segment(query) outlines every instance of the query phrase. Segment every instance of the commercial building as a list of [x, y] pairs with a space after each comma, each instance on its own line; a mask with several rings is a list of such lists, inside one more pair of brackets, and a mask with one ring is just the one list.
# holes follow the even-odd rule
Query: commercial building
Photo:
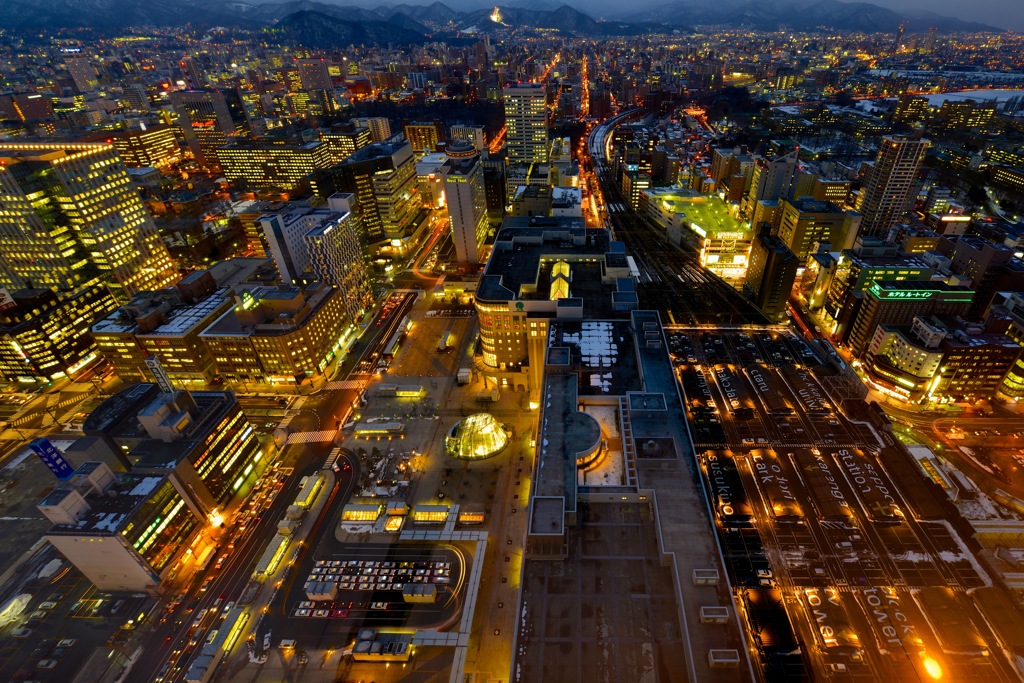
[[356, 211], [363, 231], [362, 238], [372, 253], [401, 255], [414, 239], [417, 215], [421, 208], [418, 195], [416, 169], [412, 146], [400, 135], [381, 143], [375, 143], [361, 149], [343, 162], [314, 174], [313, 185], [316, 195], [325, 198], [339, 192], [354, 194]]
[[353, 118], [350, 122], [359, 127], [367, 128], [370, 131], [372, 142], [377, 143], [384, 142], [392, 137], [390, 122], [388, 118], [384, 117], [361, 117]]
[[935, 269], [918, 256], [902, 253], [897, 245], [875, 238], [861, 237], [855, 243], [853, 249], [842, 251], [835, 260], [834, 268], [821, 272], [815, 287], [816, 292], [824, 292], [824, 296], [816, 299], [822, 301], [826, 312], [832, 319], [838, 321], [842, 311], [852, 293], [861, 292], [873, 281], [926, 281], [932, 278]]
[[268, 459], [232, 392], [161, 392], [155, 384], [135, 384], [107, 399], [90, 414], [82, 427], [88, 437], [104, 442], [106, 450], [119, 454], [131, 472], [114, 476], [107, 465], [95, 461], [83, 464], [68, 483], [51, 492], [38, 507], [54, 525], [45, 537], [101, 590], [154, 591], [179, 562], [179, 572], [214, 550], [208, 538], [200, 534], [226, 517], [265, 467]]
[[175, 267], [152, 219], [137, 192], [116, 150], [105, 143], [0, 143], [0, 203], [5, 209], [0, 215], [0, 230], [4, 235], [4, 248], [0, 256], [0, 285], [12, 290], [28, 288], [53, 288], [67, 291], [103, 278], [117, 299], [123, 301], [140, 291], [160, 289], [173, 283], [177, 278]]
[[326, 130], [322, 129], [319, 134], [321, 140], [328, 146], [334, 163], [340, 163], [359, 150], [369, 145], [373, 142], [370, 130], [365, 127], [356, 126], [350, 123], [346, 125], [338, 125]]
[[132, 474], [167, 476], [189, 505], [204, 519], [216, 511], [228, 517], [248, 486], [253, 483], [266, 465], [265, 451], [234, 394], [229, 391], [161, 391], [156, 384], [143, 383], [129, 386], [100, 404], [86, 419], [82, 429], [86, 435], [101, 440], [116, 452], [123, 454]]
[[723, 279], [736, 286], [741, 286], [746, 273], [749, 254], [755, 231], [735, 216], [736, 207], [731, 207], [718, 197], [679, 188], [655, 188], [641, 191], [640, 208], [657, 224], [665, 227], [668, 238], [671, 242], [691, 248], [699, 253], [701, 264]]
[[481, 125], [474, 125], [456, 124], [449, 127], [449, 138], [453, 141], [458, 140], [469, 142], [480, 153], [486, 153], [488, 150], [485, 127]]
[[451, 144], [447, 150], [448, 158], [440, 169], [444, 179], [445, 194], [456, 258], [459, 263], [476, 264], [480, 262], [480, 250], [487, 236], [488, 226], [483, 170], [479, 158], [479, 153], [469, 143], [457, 142]]
[[449, 156], [443, 151], [424, 155], [416, 163], [417, 188], [420, 198], [421, 206], [430, 209], [439, 209], [445, 206], [444, 182], [442, 167]]
[[506, 86], [503, 91], [506, 132], [507, 155], [510, 164], [521, 164], [544, 163], [548, 160], [548, 142], [547, 99], [546, 86], [541, 83], [519, 83]]
[[621, 244], [613, 241], [606, 229], [585, 229], [583, 220], [574, 218], [514, 217], [505, 220], [498, 232], [475, 295], [483, 355], [483, 374], [498, 385], [537, 394], [542, 378], [549, 321], [554, 319], [589, 320], [608, 317], [617, 312], [635, 309], [637, 300], [624, 250]]
[[971, 401], [989, 398], [996, 395], [1009, 371], [1014, 367], [1022, 352], [1021, 345], [1006, 335], [987, 333], [981, 330], [957, 329], [946, 336], [941, 343], [943, 358], [934, 395], [942, 399]]
[[240, 97], [236, 91], [216, 91], [190, 90], [171, 92], [171, 103], [178, 116], [178, 123], [182, 130], [195, 159], [202, 166], [215, 167], [219, 165], [217, 151], [236, 136], [247, 134], [251, 131], [251, 125]]
[[168, 476], [120, 474], [115, 478], [103, 463], [86, 463], [76, 472], [75, 485], [57, 487], [36, 506], [53, 525], [43, 536], [100, 591], [154, 592], [178, 560], [187, 559], [198, 532], [208, 523], [185, 500], [185, 496], [175, 487]]
[[150, 167], [163, 168], [179, 162], [182, 158], [181, 149], [173, 128], [168, 125], [158, 125], [138, 130], [122, 131], [109, 134], [105, 136], [118, 152], [127, 167], [136, 168]]
[[753, 242], [744, 282], [744, 290], [751, 300], [771, 322], [778, 322], [784, 320], [788, 301], [796, 276], [799, 260], [781, 239], [767, 232], [761, 232]]
[[295, 190], [305, 178], [317, 170], [330, 167], [335, 161], [328, 144], [319, 141], [296, 145], [288, 143], [247, 141], [232, 143], [217, 150], [217, 156], [226, 179], [230, 181], [242, 181], [248, 186], [254, 188], [279, 188], [287, 190]]
[[849, 305], [852, 322], [848, 328], [849, 332], [843, 339], [858, 356], [868, 349], [878, 327], [883, 324], [898, 325], [910, 325], [914, 318], [921, 316], [952, 316], [965, 314], [973, 299], [973, 291], [964, 286], [950, 286], [943, 282], [872, 281], [864, 291]]
[[939, 346], [947, 331], [926, 317], [915, 317], [910, 327], [885, 324], [878, 326], [865, 357], [864, 369], [870, 380], [880, 387], [904, 400], [912, 402], [920, 400], [934, 381], [944, 355]]
[[801, 263], [805, 262], [814, 245], [821, 242], [828, 242], [834, 250], [840, 251], [852, 247], [858, 232], [861, 218], [856, 212], [844, 210], [832, 203], [815, 200], [808, 197], [803, 197], [796, 199], [780, 199], [780, 212], [778, 236], [797, 257]]
[[258, 382], [272, 384], [298, 384], [323, 371], [339, 350], [346, 334], [351, 331], [344, 297], [340, 290], [318, 282], [303, 289], [292, 286], [236, 288], [235, 305], [201, 333], [200, 338], [208, 346], [223, 379], [235, 382]]
[[7, 381], [13, 382], [46, 384], [62, 377], [74, 377], [99, 358], [101, 352], [89, 330], [90, 323], [115, 309], [118, 304], [104, 284], [89, 284], [70, 292], [47, 289], [24, 289], [10, 294], [16, 306], [0, 312], [0, 375]]
[[218, 289], [209, 271], [196, 271], [185, 278], [174, 287], [156, 292], [140, 293], [128, 303], [92, 325], [91, 333], [99, 352], [112, 366], [123, 382], [150, 381], [155, 378], [145, 362], [147, 358], [158, 358], [164, 370], [176, 387], [205, 387], [216, 378], [217, 370], [212, 354], [198, 336], [206, 327], [232, 306], [229, 289]]
[[403, 128], [405, 136], [412, 147], [415, 156], [419, 158], [426, 154], [435, 152], [438, 146], [445, 138], [443, 127], [438, 121], [430, 122], [417, 121], [406, 124]]
[[889, 230], [911, 207], [919, 166], [929, 145], [929, 140], [898, 136], [887, 136], [883, 138], [876, 162], [869, 168], [858, 200], [857, 209], [862, 216], [861, 233], [870, 236], [885, 236]]

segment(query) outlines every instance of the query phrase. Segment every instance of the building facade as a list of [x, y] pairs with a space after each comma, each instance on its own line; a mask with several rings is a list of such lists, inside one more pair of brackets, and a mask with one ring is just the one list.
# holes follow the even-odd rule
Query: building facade
[[304, 288], [282, 286], [277, 288], [260, 286], [240, 290], [235, 299], [235, 305], [201, 333], [200, 337], [210, 350], [221, 375], [226, 380], [239, 383], [297, 384], [323, 371], [339, 350], [350, 327], [343, 295], [339, 290], [325, 284], [317, 284]]
[[106, 281], [117, 300], [125, 301], [139, 291], [159, 289], [170, 285], [178, 278], [172, 260], [117, 151], [110, 145], [98, 143], [42, 143], [34, 144], [0, 143], [0, 202], [6, 209], [0, 216], [0, 229], [4, 234], [4, 248], [0, 256], [0, 286], [16, 289], [49, 287], [68, 291], [99, 278]]
[[928, 140], [897, 136], [887, 136], [883, 138], [875, 164], [868, 170], [858, 202], [857, 208], [862, 216], [861, 233], [870, 236], [885, 236], [895, 223], [909, 210], [918, 170], [929, 144]]
[[546, 86], [542, 83], [520, 83], [506, 86], [503, 91], [506, 133], [507, 156], [510, 164], [546, 163], [548, 156], [548, 115]]
[[483, 173], [478, 154], [473, 147], [465, 143], [453, 143], [448, 150], [449, 157], [442, 167], [446, 201], [457, 262], [475, 265], [480, 262], [480, 252], [488, 233], [487, 209]]
[[227, 145], [217, 150], [217, 156], [226, 179], [230, 181], [242, 181], [252, 188], [279, 188], [292, 191], [316, 170], [327, 168], [335, 162], [332, 153], [327, 143], [317, 141], [300, 145], [254, 142], [239, 142]]
[[46, 384], [62, 377], [74, 377], [89, 366], [103, 354], [89, 329], [92, 322], [116, 309], [117, 303], [107, 287], [101, 283], [81, 287], [72, 292], [56, 292], [50, 289], [30, 289], [13, 292], [12, 297], [17, 306], [0, 313], [0, 375], [7, 381]]

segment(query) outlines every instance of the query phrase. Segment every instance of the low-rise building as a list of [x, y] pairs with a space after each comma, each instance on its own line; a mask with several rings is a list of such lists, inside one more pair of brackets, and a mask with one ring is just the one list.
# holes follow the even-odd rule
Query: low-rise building
[[653, 221], [666, 229], [668, 239], [674, 243], [688, 247], [700, 253], [700, 263], [725, 281], [740, 287], [746, 274], [749, 253], [755, 232], [747, 224], [736, 217], [737, 207], [731, 207], [718, 197], [679, 188], [655, 188], [641, 192], [641, 208]]
[[222, 377], [233, 382], [252, 382], [297, 384], [322, 372], [339, 350], [349, 326], [345, 300], [340, 290], [323, 283], [315, 283], [305, 288], [286, 286], [272, 287], [266, 286], [238, 287], [234, 306], [204, 330], [199, 336], [210, 349]]
[[93, 324], [91, 331], [100, 352], [124, 382], [152, 381], [152, 372], [146, 367], [145, 358], [158, 357], [165, 371], [176, 386], [204, 387], [215, 379], [217, 371], [212, 355], [199, 336], [204, 329], [232, 306], [232, 301], [229, 289], [218, 289], [209, 271], [196, 271], [180, 281], [176, 287], [136, 295], [130, 302]]

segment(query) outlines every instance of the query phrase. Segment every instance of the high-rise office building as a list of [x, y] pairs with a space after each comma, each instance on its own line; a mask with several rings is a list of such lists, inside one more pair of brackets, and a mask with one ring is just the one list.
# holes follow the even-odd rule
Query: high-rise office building
[[324, 198], [339, 192], [353, 193], [356, 199], [357, 214], [361, 224], [363, 240], [370, 249], [384, 253], [399, 249], [413, 233], [420, 204], [417, 188], [416, 166], [411, 145], [399, 134], [383, 143], [375, 143], [361, 149], [343, 162], [314, 174], [314, 192]]
[[0, 207], [0, 231], [4, 236], [4, 247], [0, 255], [0, 285], [11, 289], [42, 288], [72, 290], [99, 277], [104, 278], [118, 300], [125, 301], [139, 291], [160, 289], [172, 284], [178, 278], [174, 265], [153, 221], [131, 181], [117, 151], [111, 145], [95, 143], [0, 143]]
[[315, 171], [329, 167], [333, 162], [333, 157], [327, 144], [319, 141], [299, 145], [246, 141], [229, 144], [217, 150], [217, 156], [226, 179], [230, 181], [242, 180], [251, 188], [277, 188], [292, 190]]
[[798, 167], [797, 151], [774, 159], [760, 159], [753, 165], [751, 181], [747, 196], [748, 200], [748, 205], [753, 206], [757, 201], [766, 200], [777, 200], [781, 198], [792, 197], [792, 190]]
[[548, 131], [546, 86], [541, 83], [519, 83], [506, 86], [503, 91], [506, 132], [506, 140], [509, 163], [518, 164], [542, 163], [547, 161], [548, 149]]
[[456, 142], [449, 145], [447, 153], [449, 158], [441, 167], [444, 178], [445, 193], [457, 261], [461, 263], [479, 264], [479, 250], [486, 238], [488, 230], [486, 199], [483, 172], [476, 149], [469, 142]]
[[885, 136], [883, 140], [876, 162], [868, 171], [857, 205], [858, 211], [862, 214], [861, 233], [870, 236], [884, 236], [909, 208], [918, 169], [929, 144], [929, 140], [898, 136]]
[[85, 57], [73, 57], [65, 59], [65, 65], [68, 70], [77, 90], [81, 93], [85, 93], [92, 92], [97, 87], [97, 74], [95, 69], [91, 64], [89, 58]]
[[313, 58], [311, 59], [298, 59], [297, 64], [300, 82], [303, 89], [307, 91], [326, 90], [331, 90], [333, 86], [327, 63], [323, 58]]
[[101, 352], [89, 330], [90, 322], [116, 309], [117, 305], [107, 286], [96, 282], [68, 292], [56, 292], [51, 289], [25, 289], [11, 293], [15, 307], [0, 312], [0, 376], [11, 382], [45, 384], [64, 377], [74, 377], [92, 364]]
[[801, 262], [806, 261], [814, 243], [829, 242], [831, 250], [836, 251], [852, 248], [860, 222], [860, 216], [856, 212], [845, 211], [831, 202], [819, 201], [804, 196], [798, 199], [781, 200], [779, 208], [780, 212], [778, 236], [792, 251]]
[[214, 167], [218, 165], [217, 150], [227, 144], [230, 138], [249, 131], [250, 127], [241, 98], [235, 91], [181, 91], [171, 93], [171, 103], [178, 116], [178, 123], [195, 158], [202, 166]]
[[358, 321], [372, 301], [372, 293], [357, 224], [358, 219], [350, 207], [355, 195], [340, 193], [328, 198], [329, 215], [318, 225], [308, 231], [303, 237], [309, 257], [310, 268], [317, 279], [340, 289], [348, 319], [353, 322]]
[[108, 140], [120, 154], [127, 167], [154, 167], [159, 168], [171, 165], [181, 160], [182, 153], [172, 127], [168, 125], [158, 125], [152, 127], [106, 134], [97, 134], [96, 138]]
[[790, 293], [795, 280], [799, 261], [796, 256], [782, 240], [768, 232], [761, 232], [752, 243], [748, 266], [745, 278], [744, 289], [755, 305], [773, 322], [779, 322], [783, 320]]
[[371, 134], [372, 141], [376, 143], [383, 142], [391, 138], [391, 130], [389, 118], [384, 117], [362, 117], [352, 119], [352, 122], [358, 127], [368, 128]]
[[373, 142], [369, 128], [356, 126], [350, 123], [333, 127], [329, 129], [321, 129], [320, 138], [328, 147], [335, 163], [340, 163], [356, 152]]
[[206, 87], [206, 76], [205, 72], [197, 59], [188, 57], [179, 60], [179, 66], [185, 79], [188, 90], [200, 90]]
[[406, 138], [410, 143], [416, 156], [421, 157], [425, 154], [435, 152], [438, 145], [444, 138], [443, 126], [438, 122], [427, 122], [420, 121], [408, 123], [403, 127]]

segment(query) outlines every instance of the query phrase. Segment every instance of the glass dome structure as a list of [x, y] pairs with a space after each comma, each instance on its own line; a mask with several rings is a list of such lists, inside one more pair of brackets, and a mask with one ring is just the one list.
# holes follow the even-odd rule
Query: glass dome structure
[[482, 459], [494, 456], [504, 449], [508, 442], [509, 436], [507, 430], [491, 415], [484, 412], [466, 417], [452, 427], [445, 440], [446, 452], [451, 457], [462, 459]]

